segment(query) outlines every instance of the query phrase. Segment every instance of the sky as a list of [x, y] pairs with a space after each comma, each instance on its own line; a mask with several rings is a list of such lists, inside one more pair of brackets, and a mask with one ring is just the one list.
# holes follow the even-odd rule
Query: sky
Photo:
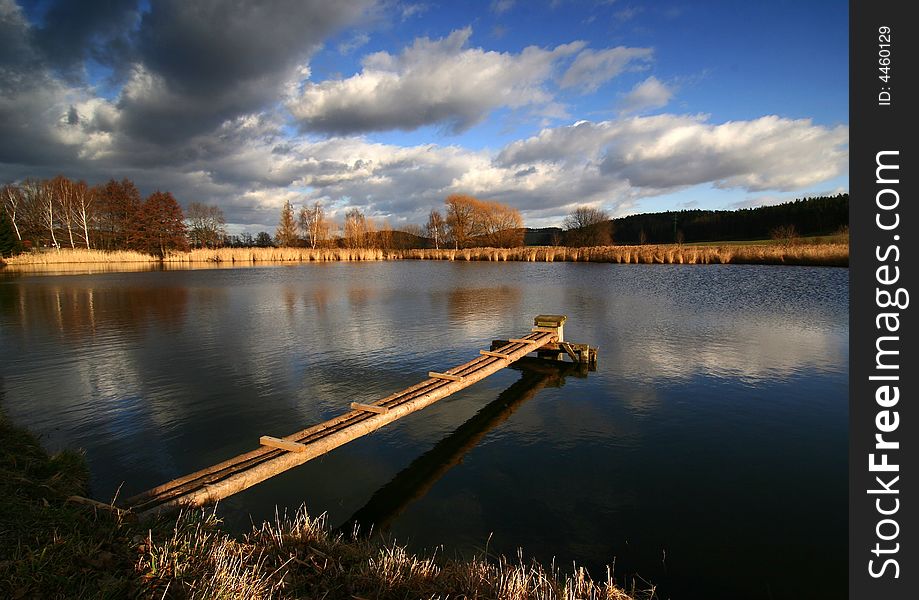
[[520, 210], [527, 227], [558, 226], [575, 207], [589, 205], [615, 216], [668, 210], [744, 208], [848, 191], [848, 2], [788, 1], [487, 0], [482, 2], [365, 0], [110, 0], [106, 2], [0, 0], [0, 184], [63, 174], [92, 184], [129, 177], [144, 194], [170, 190], [184, 207], [193, 201], [222, 207], [231, 233], [274, 231], [285, 201], [297, 208], [320, 201], [334, 218], [353, 207], [393, 227], [421, 223], [454, 192], [505, 203]]

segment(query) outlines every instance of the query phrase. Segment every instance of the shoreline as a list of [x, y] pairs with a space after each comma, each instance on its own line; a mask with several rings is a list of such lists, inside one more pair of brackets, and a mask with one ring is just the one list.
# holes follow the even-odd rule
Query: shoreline
[[334, 533], [322, 517], [312, 518], [303, 510], [257, 525], [241, 537], [228, 534], [209, 508], [141, 521], [132, 513], [109, 509], [109, 505], [75, 502], [74, 497], [86, 494], [89, 475], [84, 456], [69, 450], [51, 457], [29, 431], [13, 425], [0, 408], [0, 435], [6, 443], [0, 455], [0, 490], [7, 502], [0, 515], [0, 597], [120, 597], [153, 598], [175, 597], [244, 599], [268, 597], [285, 598], [323, 597], [332, 600], [360, 597], [393, 600], [409, 597], [476, 597], [509, 600], [579, 598], [630, 600], [654, 597], [654, 588], [638, 591], [633, 580], [630, 593], [615, 584], [609, 569], [602, 580], [593, 580], [583, 567], [566, 574], [533, 562], [512, 561], [504, 556], [479, 556], [468, 559], [445, 557], [443, 552], [428, 556], [412, 553], [389, 539], [350, 537]]
[[429, 249], [355, 249], [343, 248], [323, 249], [301, 248], [236, 248], [200, 249], [170, 254], [163, 258], [127, 251], [110, 252], [80, 249], [34, 252], [5, 259], [5, 265], [0, 262], [0, 268], [13, 271], [67, 265], [167, 264], [171, 266], [208, 264], [226, 266], [250, 266], [255, 264], [400, 260], [429, 260], [497, 262], [588, 262], [626, 264], [735, 264], [790, 265], [849, 267], [849, 243], [821, 243], [817, 244], [720, 244], [700, 246], [678, 245], [606, 246], [591, 247], [533, 246], [510, 248]]

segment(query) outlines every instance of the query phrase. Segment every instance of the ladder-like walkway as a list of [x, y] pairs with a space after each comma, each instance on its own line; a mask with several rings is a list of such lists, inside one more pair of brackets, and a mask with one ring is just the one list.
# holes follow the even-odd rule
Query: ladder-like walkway
[[[244, 490], [269, 478], [326, 453], [350, 441], [367, 434], [473, 384], [498, 371], [534, 351], [561, 351], [559, 347], [564, 345], [562, 329], [566, 317], [553, 315], [540, 315], [532, 332], [520, 338], [513, 338], [490, 350], [482, 350], [477, 358], [442, 372], [430, 372], [427, 379], [371, 404], [351, 403], [349, 411], [337, 417], [281, 438], [262, 435], [259, 448], [188, 475], [176, 479], [125, 500], [121, 507], [137, 513], [153, 513], [212, 503]], [[596, 348], [588, 348], [582, 362], [596, 361]]]

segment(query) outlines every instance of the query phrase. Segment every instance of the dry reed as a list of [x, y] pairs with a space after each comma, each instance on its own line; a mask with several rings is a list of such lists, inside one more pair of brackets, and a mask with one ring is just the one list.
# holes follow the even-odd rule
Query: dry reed
[[[328, 249], [296, 248], [239, 248], [199, 249], [167, 255], [162, 263], [176, 266], [208, 264], [224, 266], [243, 266], [261, 263], [404, 260], [567, 262], [592, 262], [630, 264], [772, 264], [828, 266], [848, 266], [849, 246], [844, 243], [819, 244], [730, 244], [705, 246], [673, 245], [611, 246], [577, 248], [556, 246], [538, 247], [449, 249], [417, 249], [401, 250], [332, 248]], [[7, 260], [8, 268], [29, 265], [57, 265], [69, 263], [92, 263], [155, 262], [157, 258], [134, 252], [103, 252], [78, 249], [24, 254]]]
[[112, 263], [141, 262], [145, 263], [158, 262], [158, 258], [148, 254], [131, 251], [109, 251], [78, 249], [63, 249], [59, 250], [46, 250], [29, 252], [5, 259], [8, 265], [51, 265], [85, 263]]
[[221, 532], [213, 515], [203, 511], [180, 516], [173, 534], [163, 541], [149, 538], [137, 568], [145, 574], [150, 597], [168, 593], [178, 597], [201, 598], [394, 598], [493, 598], [497, 600], [548, 600], [576, 598], [583, 599], [632, 600], [638, 596], [652, 598], [654, 590], [636, 591], [634, 582], [630, 594], [617, 586], [608, 569], [604, 580], [595, 582], [582, 567], [566, 575], [553, 568], [548, 570], [537, 563], [525, 563], [521, 555], [514, 563], [504, 557], [488, 558], [484, 556], [466, 560], [414, 555], [401, 546], [330, 532], [323, 517], [312, 519], [301, 509], [293, 518], [281, 517], [257, 527], [241, 539], [235, 539]]

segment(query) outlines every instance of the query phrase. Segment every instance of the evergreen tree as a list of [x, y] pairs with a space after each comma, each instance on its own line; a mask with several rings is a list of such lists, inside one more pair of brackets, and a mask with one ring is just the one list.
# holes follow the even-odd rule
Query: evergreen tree
[[0, 208], [0, 258], [14, 255], [21, 252], [21, 246], [16, 236], [11, 223], [7, 216], [6, 211]]

